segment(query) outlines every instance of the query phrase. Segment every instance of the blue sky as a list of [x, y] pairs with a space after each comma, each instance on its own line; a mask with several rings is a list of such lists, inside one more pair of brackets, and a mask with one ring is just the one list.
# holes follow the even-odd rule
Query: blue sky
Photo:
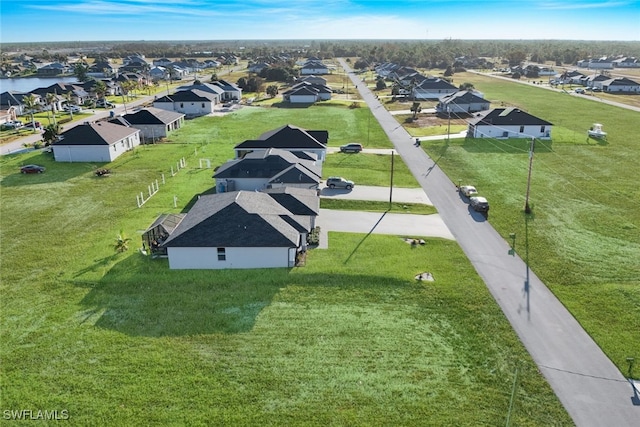
[[275, 39], [526, 39], [613, 40], [640, 40], [640, 0], [397, 0], [241, 0], [0, 0], [0, 42], [124, 40], [220, 40]]

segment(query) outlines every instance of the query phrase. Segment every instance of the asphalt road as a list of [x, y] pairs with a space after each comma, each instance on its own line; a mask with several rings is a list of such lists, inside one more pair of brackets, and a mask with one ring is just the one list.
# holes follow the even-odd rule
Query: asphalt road
[[[517, 334], [577, 426], [612, 426], [623, 427], [640, 426], [640, 396], [632, 383], [625, 378], [568, 311], [529, 268], [522, 258], [508, 254], [509, 246], [505, 238], [497, 233], [488, 221], [468, 208], [458, 193], [454, 184], [423, 150], [413, 145], [413, 139], [380, 103], [375, 96], [342, 59], [342, 65], [403, 159], [441, 215], [442, 219], [474, 266], [508, 319]], [[525, 236], [518, 236], [518, 241], [524, 244]], [[513, 214], [522, 216], [520, 211]]]

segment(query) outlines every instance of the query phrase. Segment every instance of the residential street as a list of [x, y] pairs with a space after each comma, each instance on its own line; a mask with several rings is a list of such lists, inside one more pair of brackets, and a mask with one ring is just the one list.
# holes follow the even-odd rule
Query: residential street
[[[574, 318], [540, 280], [520, 257], [508, 255], [509, 245], [481, 215], [475, 215], [461, 199], [454, 184], [423, 150], [413, 145], [414, 140], [386, 109], [380, 107], [380, 102], [352, 71], [344, 61], [340, 60], [342, 65], [403, 159], [439, 212], [441, 217], [490, 290], [516, 332], [574, 421], [579, 426], [640, 426], [640, 397], [630, 382], [624, 377]], [[524, 245], [524, 236], [518, 236], [521, 252]], [[513, 212], [520, 217], [522, 212]]]

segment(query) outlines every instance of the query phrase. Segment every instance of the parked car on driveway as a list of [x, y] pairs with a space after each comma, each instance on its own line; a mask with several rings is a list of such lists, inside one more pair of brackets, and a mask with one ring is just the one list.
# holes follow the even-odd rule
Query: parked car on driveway
[[25, 125], [25, 128], [35, 129], [39, 129], [42, 127], [41, 122], [37, 121], [33, 121], [35, 122], [30, 122]]
[[354, 186], [355, 185], [353, 181], [347, 180], [341, 177], [328, 177], [326, 183], [327, 186], [332, 189], [337, 188], [344, 188], [348, 190], [351, 190]]
[[479, 196], [474, 196], [470, 198], [470, 204], [473, 209], [478, 212], [485, 212], [485, 213], [489, 211], [489, 204], [486, 198]]
[[585, 92], [585, 90], [581, 88], [577, 88], [576, 90], [575, 88], [575, 93], [580, 94], [584, 94]]
[[68, 112], [79, 113], [82, 111], [80, 107], [75, 105], [65, 105], [63, 108], [64, 111]]
[[470, 185], [465, 185], [467, 186], [461, 186], [459, 190], [460, 190], [461, 193], [467, 197], [472, 197], [473, 195], [477, 195], [478, 193], [475, 187]]
[[96, 102], [96, 107], [101, 108], [114, 108], [115, 106], [115, 104], [103, 99], [101, 99]]
[[9, 121], [3, 124], [2, 123], [2, 128], [5, 129], [18, 129], [24, 126], [22, 122], [18, 120], [13, 120], [15, 121]]
[[20, 172], [24, 174], [37, 173], [41, 173], [45, 172], [46, 168], [42, 166], [31, 164], [29, 165], [25, 165], [20, 168]]
[[344, 145], [340, 146], [340, 151], [344, 153], [358, 153], [362, 151], [363, 150], [363, 146], [361, 144], [357, 143], [351, 143]]

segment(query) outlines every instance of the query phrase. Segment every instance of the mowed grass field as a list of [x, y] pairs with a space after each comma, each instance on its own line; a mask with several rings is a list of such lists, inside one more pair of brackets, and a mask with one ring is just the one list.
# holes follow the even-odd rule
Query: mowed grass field
[[[510, 233], [516, 233], [516, 249], [522, 257], [526, 256], [526, 237], [528, 233], [528, 260], [533, 269], [571, 311], [623, 373], [628, 373], [627, 357], [640, 357], [640, 213], [639, 205], [640, 195], [636, 173], [640, 135], [640, 113], [530, 86], [468, 73], [454, 75], [456, 82], [472, 82], [495, 107], [501, 105], [516, 106], [553, 123], [552, 141], [536, 141], [533, 163], [530, 197], [533, 213], [528, 222], [523, 216], [528, 172], [530, 141], [483, 139], [424, 142], [423, 146], [455, 182], [459, 179], [476, 186], [491, 202], [491, 222], [507, 240]], [[594, 122], [603, 123], [608, 135], [607, 142], [586, 139], [586, 131]]]
[[[101, 179], [92, 172], [103, 164], [57, 164], [47, 154], [36, 152], [0, 158], [1, 346], [2, 410], [68, 410], [71, 425], [472, 425], [502, 425], [506, 421], [513, 389], [512, 425], [571, 425], [571, 421], [515, 335], [489, 293], [455, 242], [429, 238], [426, 245], [412, 248], [401, 237], [339, 233], [330, 233], [330, 250], [311, 250], [305, 268], [240, 271], [169, 271], [167, 260], [152, 260], [139, 253], [141, 232], [161, 213], [181, 211], [196, 195], [212, 188], [211, 169], [199, 169], [199, 159], [209, 158], [213, 167], [232, 157], [232, 146], [288, 122], [310, 129], [329, 129], [332, 145], [363, 139], [367, 132], [358, 117], [367, 110], [322, 106], [306, 110], [246, 109], [223, 118], [204, 118], [191, 121], [171, 136], [171, 143], [140, 147], [109, 164], [112, 175]], [[330, 155], [325, 170], [338, 170], [344, 160], [365, 162], [351, 166], [381, 171], [390, 164], [388, 157], [363, 155], [353, 156]], [[135, 197], [157, 178], [160, 191], [138, 209]], [[17, 167], [27, 163], [43, 164], [48, 170], [42, 175], [20, 175]], [[116, 255], [113, 246], [120, 230], [131, 239], [129, 251]], [[363, 183], [385, 185], [381, 172], [361, 176]], [[427, 271], [433, 274], [435, 282], [417, 282], [414, 276]], [[183, 157], [188, 165], [171, 178], [169, 171]], [[389, 143], [375, 138], [370, 144], [383, 147]], [[396, 173], [403, 174], [400, 159], [396, 159]]]

